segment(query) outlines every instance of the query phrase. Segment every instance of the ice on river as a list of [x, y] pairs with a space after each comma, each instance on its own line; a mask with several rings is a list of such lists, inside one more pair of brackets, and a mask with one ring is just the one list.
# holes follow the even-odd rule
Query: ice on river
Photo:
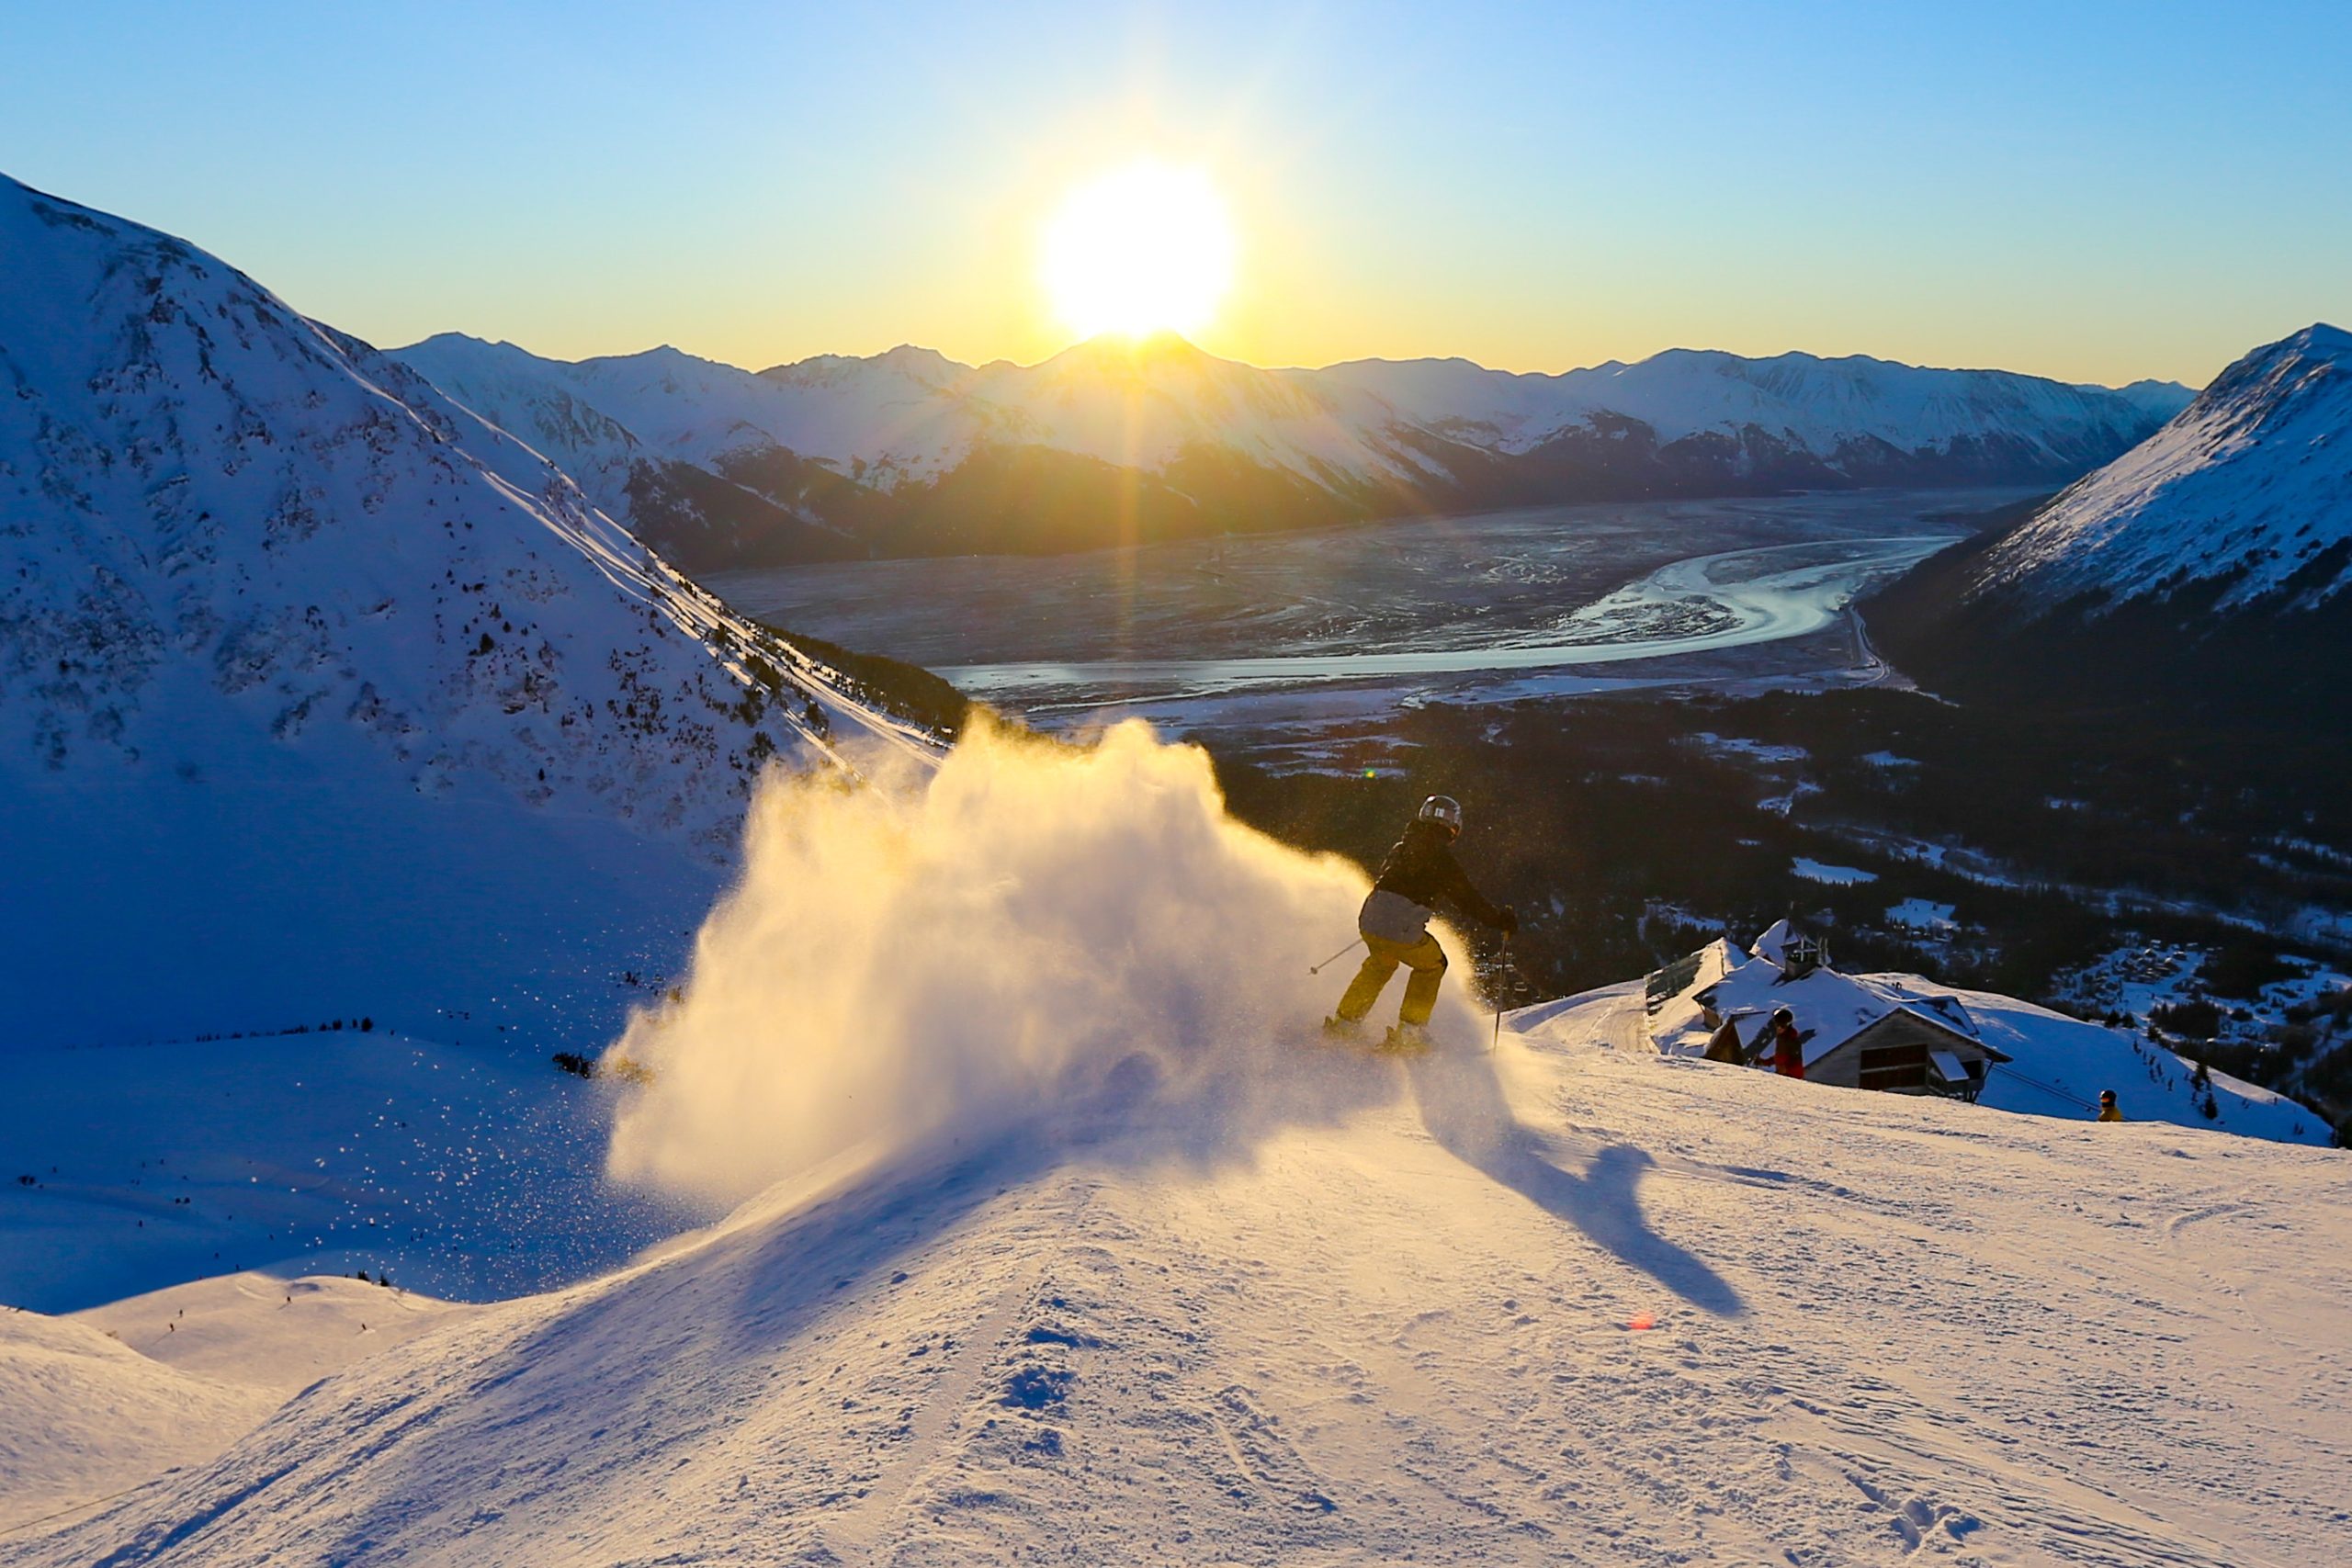
[[1897, 574], [1954, 541], [1951, 535], [1786, 545], [1729, 551], [1675, 561], [1566, 615], [1544, 636], [1459, 647], [1393, 647], [1360, 652], [1183, 660], [1013, 662], [946, 667], [939, 673], [977, 698], [1014, 703], [1203, 694], [1250, 687], [1286, 687], [1401, 677], [1524, 672], [1718, 651], [1804, 636], [1831, 626], [1864, 584]]

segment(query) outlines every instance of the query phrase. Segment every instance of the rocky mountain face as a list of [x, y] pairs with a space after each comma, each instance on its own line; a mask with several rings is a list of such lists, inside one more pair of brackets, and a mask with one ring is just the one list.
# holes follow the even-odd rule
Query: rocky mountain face
[[[481, 929], [461, 914], [507, 896], [575, 933], [585, 915], [551, 912], [584, 864], [677, 861], [713, 879], [730, 860], [749, 785], [765, 761], [821, 765], [852, 736], [916, 747], [907, 728], [842, 694], [826, 671], [732, 615], [599, 511], [546, 459], [445, 398], [413, 370], [297, 313], [246, 276], [175, 239], [0, 179], [0, 810], [11, 866], [50, 895], [34, 944], [74, 974], [136, 930], [164, 959], [156, 1015], [212, 1020], [202, 1005], [176, 1011], [163, 992], [201, 993], [202, 937], [223, 895], [260, 907], [295, 935], [303, 876], [347, 875], [355, 979], [337, 997], [421, 995], [385, 965], [432, 963], [435, 933]], [[630, 441], [583, 407], [578, 432], [619, 457]], [[80, 1016], [64, 991], [43, 985], [60, 1017]], [[228, 967], [267, 966], [267, 952], [243, 952]], [[433, 887], [429, 866], [474, 885]]]
[[2240, 359], [2153, 436], [2042, 504], [1928, 562], [1872, 604], [1871, 629], [1905, 666], [1952, 690], [2015, 700], [2168, 705], [2206, 716], [2299, 724], [2348, 708], [2340, 672], [2352, 637], [2352, 333], [2318, 323]]
[[1544, 502], [1904, 484], [2062, 483], [2132, 446], [2188, 400], [2188, 390], [2145, 382], [2121, 393], [1999, 372], [1928, 370], [1879, 361], [1790, 355], [1764, 361], [1687, 350], [1556, 376], [1507, 375], [1461, 361], [1360, 362], [1315, 370], [1266, 370], [1216, 358], [1176, 338], [1089, 341], [1037, 365], [965, 367], [913, 347], [867, 358], [824, 356], [753, 375], [669, 350], [570, 364], [447, 333], [397, 353], [450, 395], [579, 473], [594, 497], [695, 568], [873, 555], [1065, 550], [1140, 540]]

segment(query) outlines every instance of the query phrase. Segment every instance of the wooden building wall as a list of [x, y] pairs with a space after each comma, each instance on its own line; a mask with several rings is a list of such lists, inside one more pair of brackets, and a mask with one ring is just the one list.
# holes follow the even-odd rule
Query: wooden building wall
[[1905, 1010], [1897, 1010], [1868, 1026], [1807, 1068], [1807, 1081], [1885, 1091], [1924, 1093], [1929, 1089], [1929, 1050], [1949, 1050], [1964, 1062], [1985, 1057], [1985, 1050], [1964, 1035], [1937, 1026]]

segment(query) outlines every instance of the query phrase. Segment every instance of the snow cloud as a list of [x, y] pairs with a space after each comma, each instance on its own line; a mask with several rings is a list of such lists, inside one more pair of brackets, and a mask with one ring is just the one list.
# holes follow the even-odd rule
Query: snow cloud
[[[624, 1090], [609, 1160], [616, 1179], [729, 1201], [840, 1156], [893, 1156], [955, 1138], [969, 1145], [1019, 1128], [1049, 1137], [1117, 1122], [1167, 1127], [1180, 1148], [1229, 1149], [1272, 1121], [1329, 1116], [1399, 1087], [1387, 1062], [1320, 1044], [1317, 1028], [1351, 974], [1354, 955], [1312, 977], [1307, 969], [1350, 936], [1366, 878], [1343, 859], [1301, 854], [1229, 818], [1205, 754], [1129, 722], [1083, 750], [994, 728], [969, 734], [935, 773], [853, 787], [824, 778], [775, 774], [752, 806], [742, 879], [707, 917], [681, 998], [639, 1012], [608, 1055], [651, 1068], [653, 1082]], [[1455, 964], [1434, 1027], [1462, 1043], [1486, 1025], [1459, 981], [1469, 970], [1454, 943]]]

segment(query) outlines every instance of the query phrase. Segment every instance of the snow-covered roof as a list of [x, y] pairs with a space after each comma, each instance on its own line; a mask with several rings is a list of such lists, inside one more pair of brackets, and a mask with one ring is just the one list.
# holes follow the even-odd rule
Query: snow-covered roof
[[1666, 997], [1653, 997], [1649, 1022], [1651, 1039], [1663, 1055], [1702, 1054], [1715, 1026], [1707, 1018], [1757, 1021], [1741, 1031], [1743, 1042], [1750, 1043], [1763, 1019], [1778, 1007], [1789, 1007], [1800, 1029], [1815, 1031], [1804, 1048], [1807, 1066], [1820, 1060], [1863, 1031], [1895, 1012], [1904, 1011], [2005, 1059], [1984, 1043], [1972, 1016], [1958, 998], [1931, 987], [1920, 976], [1891, 974], [1850, 976], [1819, 965], [1792, 976], [1782, 965], [1795, 931], [1782, 919], [1760, 935], [1746, 955], [1721, 939], [1692, 956], [1688, 980], [1675, 972], [1679, 987]]

